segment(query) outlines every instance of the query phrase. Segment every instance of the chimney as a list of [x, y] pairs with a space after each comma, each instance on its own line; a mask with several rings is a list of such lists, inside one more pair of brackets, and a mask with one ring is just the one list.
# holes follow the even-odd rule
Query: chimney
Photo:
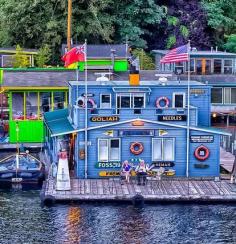
[[211, 52], [213, 52], [213, 47], [211, 47]]
[[216, 52], [218, 52], [218, 47], [216, 45]]

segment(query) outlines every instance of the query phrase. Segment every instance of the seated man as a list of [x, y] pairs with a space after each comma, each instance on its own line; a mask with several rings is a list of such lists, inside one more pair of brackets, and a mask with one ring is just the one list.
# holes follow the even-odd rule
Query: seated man
[[146, 181], [147, 173], [149, 169], [147, 163], [146, 165], [144, 160], [140, 160], [140, 162], [138, 166], [137, 166], [135, 170], [137, 174], [138, 184], [139, 185], [141, 185], [141, 180], [142, 182], [142, 184], [145, 185]]
[[124, 174], [126, 182], [129, 183], [131, 172], [132, 167], [127, 160], [125, 160], [122, 165], [121, 174], [122, 177]]

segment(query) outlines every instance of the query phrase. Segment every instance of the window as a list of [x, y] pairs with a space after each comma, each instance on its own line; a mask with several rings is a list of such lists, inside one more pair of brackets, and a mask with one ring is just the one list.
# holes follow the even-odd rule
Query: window
[[211, 103], [223, 103], [222, 94], [223, 96], [223, 89], [221, 88], [212, 88], [211, 93]]
[[184, 62], [178, 62], [176, 63], [175, 64], [175, 73], [178, 74], [182, 74], [184, 70]]
[[173, 138], [153, 138], [152, 145], [152, 160], [155, 161], [174, 161], [175, 159], [174, 153], [175, 139]]
[[[130, 94], [117, 94], [117, 108], [131, 108], [135, 108], [134, 110], [134, 114], [141, 114], [141, 108], [145, 108], [145, 94], [141, 94], [137, 93], [138, 94], [132, 93], [128, 93]], [[119, 109], [117, 111], [117, 113], [119, 113]]]
[[214, 62], [214, 73], [219, 74], [221, 73], [222, 61], [221, 59], [215, 59]]
[[231, 102], [231, 88], [224, 88], [224, 103], [226, 104], [230, 104]]
[[118, 138], [116, 138], [111, 139], [98, 139], [98, 161], [101, 162], [116, 161], [120, 161], [120, 139]]
[[195, 59], [190, 59], [190, 70], [191, 72], [195, 72]]
[[196, 73], [198, 74], [202, 74], [202, 60], [201, 59], [197, 59], [196, 62]]
[[171, 105], [175, 108], [181, 108], [185, 107], [185, 93], [173, 93], [173, 105]]
[[44, 92], [40, 93], [40, 112], [42, 113], [51, 111], [51, 92]]
[[101, 94], [100, 97], [100, 108], [111, 108], [111, 94]]
[[23, 92], [21, 93], [12, 93], [12, 116], [13, 120], [23, 120], [24, 118], [24, 94]]
[[38, 93], [34, 92], [27, 92], [26, 95], [26, 119], [33, 120], [38, 119]]
[[65, 98], [65, 92], [55, 92], [53, 93], [54, 105], [54, 110], [62, 109], [64, 108]]
[[227, 74], [232, 74], [233, 70], [233, 64], [232, 60], [224, 60], [224, 73]]
[[234, 104], [236, 103], [236, 88], [231, 88], [231, 103]]

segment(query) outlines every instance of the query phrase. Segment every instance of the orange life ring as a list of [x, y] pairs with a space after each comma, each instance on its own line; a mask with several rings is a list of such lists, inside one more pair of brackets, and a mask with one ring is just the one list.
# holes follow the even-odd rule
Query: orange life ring
[[[159, 97], [156, 101], [156, 107], [159, 108], [167, 108], [168, 107], [170, 102], [168, 98], [163, 96], [161, 97]], [[165, 103], [165, 105], [163, 106], [160, 105], [161, 101], [164, 101]]]
[[143, 144], [139, 142], [133, 142], [132, 144], [131, 142], [130, 149], [131, 153], [135, 154], [133, 155], [138, 155], [142, 153], [144, 149]]
[[[204, 161], [205, 160], [209, 157], [210, 153], [209, 149], [205, 146], [204, 145], [200, 145], [202, 146], [197, 147], [194, 152], [194, 156], [200, 161]], [[201, 152], [204, 152], [204, 154], [203, 156]]]

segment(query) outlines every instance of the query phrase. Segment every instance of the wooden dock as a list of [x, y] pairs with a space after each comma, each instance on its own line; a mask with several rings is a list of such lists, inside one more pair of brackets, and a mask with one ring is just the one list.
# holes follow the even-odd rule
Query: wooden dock
[[50, 178], [45, 183], [41, 193], [41, 197], [42, 203], [47, 204], [63, 201], [63, 202], [80, 201], [114, 201], [133, 202], [137, 201], [150, 202], [175, 202], [179, 201], [206, 202], [236, 202], [236, 184], [230, 184], [229, 181], [224, 180], [218, 181], [209, 180], [179, 179], [168, 179], [156, 181], [150, 179], [145, 186], [139, 186], [134, 182], [121, 184], [120, 180], [116, 178], [104, 179], [71, 179], [71, 191], [57, 191], [55, 188], [55, 184], [54, 179]]

